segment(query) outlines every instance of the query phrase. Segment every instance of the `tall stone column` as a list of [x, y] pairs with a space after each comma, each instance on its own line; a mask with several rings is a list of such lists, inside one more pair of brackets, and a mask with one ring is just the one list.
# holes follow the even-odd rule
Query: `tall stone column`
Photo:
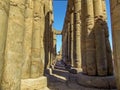
[[68, 56], [67, 64], [70, 65], [71, 61], [70, 59], [71, 55], [70, 57], [71, 53], [70, 55], [71, 51], [71, 44], [70, 43], [71, 41], [70, 36], [71, 38], [70, 26], [70, 22], [68, 22], [67, 25], [67, 36], [68, 34], [67, 38], [68, 40], [67, 41], [68, 53], [67, 52]]
[[79, 71], [81, 68], [81, 34], [80, 36], [81, 30], [81, 23], [80, 19], [81, 7], [81, 0], [74, 0], [74, 27], [75, 39], [75, 43], [74, 47], [75, 51], [75, 59], [74, 57], [75, 61], [75, 69], [76, 67]]
[[112, 28], [113, 42], [113, 51], [114, 63], [115, 73], [117, 85], [118, 90], [120, 90], [120, 21], [119, 23], [120, 19], [120, 11], [119, 13], [120, 3], [119, 5], [120, 1], [120, 0], [112, 0], [110, 1], [111, 9], [111, 14]]
[[64, 37], [65, 41], [65, 45], [64, 43], [65, 47], [65, 62], [67, 65], [68, 55], [68, 45], [67, 47], [68, 43], [67, 44], [68, 40], [67, 36], [68, 37], [67, 32], [66, 31], [65, 34], [65, 39]]
[[8, 25], [8, 20], [9, 14], [10, 0], [0, 0], [0, 20], [1, 18], [0, 23], [0, 85], [1, 83], [1, 78], [3, 77], [1, 77], [3, 70], [4, 56], [4, 51], [5, 53], [4, 49], [5, 51], [6, 40]]
[[74, 41], [74, 14], [72, 10], [70, 20], [71, 28], [70, 29], [71, 35], [70, 39], [71, 37], [70, 41], [71, 39], [71, 50], [70, 55], [71, 53], [70, 58], [71, 62], [71, 66], [74, 66], [73, 53]]
[[107, 13], [106, 8], [106, 1], [104, 0], [102, 0], [102, 4], [103, 14], [104, 23], [103, 24], [103, 28], [105, 33], [105, 37], [106, 51], [107, 60], [108, 70], [108, 75], [113, 75], [113, 65], [112, 52], [109, 40], [109, 34], [108, 29], [109, 31], [107, 23], [107, 15], [106, 11]]
[[107, 75], [108, 71], [107, 73], [107, 63], [106, 50], [105, 39], [105, 35], [104, 30], [102, 25], [103, 23], [103, 13], [102, 4], [102, 0], [94, 0], [94, 4], [95, 16], [95, 28], [94, 26], [95, 33], [95, 37], [96, 51], [96, 56], [97, 70], [98, 75], [104, 76]]
[[52, 6], [53, 8], [52, 1], [54, 0], [49, 0], [49, 26], [50, 36], [49, 34], [50, 38], [49, 36], [50, 40], [50, 67], [52, 64], [54, 55], [53, 52], [53, 29], [52, 25], [54, 21], [53, 20], [53, 11]]
[[49, 6], [49, 0], [44, 0], [45, 4], [44, 8], [45, 10], [45, 33], [46, 33], [44, 37], [44, 38], [46, 42], [45, 47], [46, 47], [45, 50], [45, 68], [48, 69], [50, 64], [50, 52], [49, 48], [50, 44], [48, 43], [50, 42], [49, 38], [50, 40], [49, 36], [50, 32], [49, 27], [49, 20], [50, 22], [49, 17], [49, 8], [50, 4]]
[[22, 72], [22, 77], [23, 79], [28, 78], [30, 77], [31, 65], [31, 49], [32, 45], [31, 47], [32, 43], [31, 45], [32, 41], [32, 37], [33, 25], [33, 1], [31, 0], [27, 0], [26, 3], [25, 18], [25, 29], [24, 40], [23, 45], [24, 51], [23, 49], [24, 53], [23, 51], [24, 55], [23, 54], [24, 58], [24, 62]]
[[45, 58], [45, 38], [44, 40], [45, 36], [45, 20], [44, 7], [44, 3], [46, 3], [42, 0], [41, 0], [40, 11], [39, 10], [40, 14], [40, 24], [39, 22], [40, 26], [40, 34], [41, 32], [40, 37], [41, 37], [40, 46], [41, 50], [40, 48], [41, 52], [40, 50], [41, 53], [40, 58], [40, 75], [43, 75], [44, 74], [44, 70]]
[[93, 27], [94, 29], [94, 11], [93, 4], [93, 0], [86, 0], [87, 13], [85, 14], [87, 14], [86, 17], [86, 30], [87, 28], [86, 37], [86, 59], [87, 73], [89, 75], [96, 75], [96, 68], [97, 70], [96, 65], [96, 61], [95, 54], [96, 56], [95, 51], [95, 37]]
[[86, 31], [87, 33], [86, 26], [86, 0], [82, 0], [81, 3], [81, 8], [82, 6], [81, 12], [81, 16], [80, 14], [82, 24], [81, 22], [81, 25], [82, 30], [81, 31], [81, 49], [82, 59], [81, 63], [82, 61], [82, 72], [85, 74], [87, 74], [87, 70], [86, 59]]
[[56, 32], [54, 30], [53, 33], [54, 31], [53, 36], [53, 49], [54, 59], [55, 61], [56, 55]]
[[42, 74], [43, 76], [43, 72], [41, 73], [40, 74], [41, 60], [41, 30], [43, 30], [39, 27], [41, 27], [40, 23], [43, 22], [39, 20], [41, 20], [41, 15], [40, 17], [41, 13], [40, 10], [41, 12], [41, 6], [40, 8], [41, 2], [40, 4], [41, 0], [35, 0], [34, 3], [34, 13], [33, 11], [34, 15], [33, 28], [32, 44], [32, 50], [31, 65], [31, 76], [32, 78], [36, 78], [40, 76]]
[[[4, 64], [4, 68], [3, 75], [2, 79], [1, 90], [22, 90], [20, 89], [21, 77], [22, 67], [24, 62], [23, 57], [23, 41], [25, 26], [25, 21], [24, 23], [25, 17], [24, 18], [25, 12], [25, 0], [10, 0], [10, 7], [8, 22], [8, 27], [6, 43], [5, 47]], [[9, 1], [9, 0], [5, 0], [8, 1]]]

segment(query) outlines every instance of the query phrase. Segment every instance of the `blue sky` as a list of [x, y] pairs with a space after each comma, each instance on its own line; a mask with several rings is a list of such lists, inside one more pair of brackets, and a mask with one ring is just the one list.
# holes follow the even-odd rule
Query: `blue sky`
[[[54, 16], [54, 20], [53, 27], [58, 30], [62, 30], [64, 22], [64, 18], [66, 13], [67, 1], [57, 0], [59, 1], [55, 0], [56, 1], [53, 0], [53, 4]], [[57, 36], [57, 53], [60, 49], [62, 44], [62, 36], [58, 35]]]
[[[54, 22], [53, 27], [58, 30], [62, 30], [64, 22], [64, 18], [66, 13], [67, 1], [68, 0], [64, 1], [66, 0], [54, 0], [56, 1], [53, 0], [53, 4], [54, 16]], [[112, 46], [112, 41], [111, 28], [110, 15], [110, 10], [109, 6], [110, 8], [109, 4], [109, 0], [106, 0], [107, 9], [108, 19], [108, 20], [109, 34], [110, 32], [109, 36], [110, 35], [109, 39], [110, 37], [110, 42]], [[57, 53], [60, 49], [62, 44], [62, 37], [58, 35], [57, 38]]]

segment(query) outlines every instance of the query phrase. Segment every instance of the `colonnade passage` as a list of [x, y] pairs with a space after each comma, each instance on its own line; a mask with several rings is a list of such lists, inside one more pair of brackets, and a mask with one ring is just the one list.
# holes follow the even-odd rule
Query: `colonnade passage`
[[[53, 0], [0, 0], [0, 90], [116, 90], [120, 90], [120, 29], [120, 11], [119, 13], [120, 5], [120, 0], [110, 0], [111, 16], [112, 27], [113, 41], [113, 52], [110, 46], [108, 28], [107, 23], [106, 4], [105, 0], [68, 0], [67, 9], [64, 22], [63, 29], [62, 31], [58, 31], [54, 29], [53, 25], [54, 21], [53, 8]], [[60, 53], [61, 57], [58, 62], [58, 56], [56, 53], [56, 35], [62, 35], [62, 45]], [[67, 77], [62, 79], [66, 80], [66, 82], [59, 81], [54, 74], [59, 74]], [[55, 86], [58, 81], [58, 83], [62, 82], [62, 84], [58, 84]], [[76, 85], [79, 86], [75, 89]], [[71, 85], [71, 80], [73, 82]]]

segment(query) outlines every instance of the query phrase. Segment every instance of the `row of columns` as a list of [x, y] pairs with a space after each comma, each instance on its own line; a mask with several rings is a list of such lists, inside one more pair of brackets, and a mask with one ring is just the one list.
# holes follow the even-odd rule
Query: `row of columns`
[[[81, 70], [84, 74], [92, 76], [106, 76], [113, 75], [113, 71], [112, 54], [110, 45], [108, 37], [109, 37], [107, 24], [106, 19], [106, 11], [105, 0], [77, 0], [71, 1], [69, 0], [68, 3], [67, 12], [66, 16], [62, 33], [63, 33], [63, 48], [62, 46], [63, 52], [63, 59], [66, 63], [69, 61], [71, 65], [72, 66], [79, 72], [81, 72]], [[69, 54], [70, 53], [72, 54]]]
[[114, 66], [116, 81], [118, 90], [120, 90], [120, 14], [119, 10], [120, 6], [120, 0], [110, 0], [111, 14], [112, 28], [113, 42], [113, 52], [114, 62]]
[[[46, 62], [53, 59], [54, 58], [50, 58], [52, 56], [51, 54], [53, 50], [53, 45], [51, 42], [53, 43], [53, 38], [50, 38], [54, 36], [52, 28], [53, 19], [52, 0], [4, 0], [0, 0], [0, 19], [1, 17], [0, 24], [0, 90], [21, 90], [21, 78], [22, 80], [29, 79], [35, 79], [43, 76], [44, 74], [44, 69], [50, 64]], [[48, 54], [51, 56], [49, 58]]]

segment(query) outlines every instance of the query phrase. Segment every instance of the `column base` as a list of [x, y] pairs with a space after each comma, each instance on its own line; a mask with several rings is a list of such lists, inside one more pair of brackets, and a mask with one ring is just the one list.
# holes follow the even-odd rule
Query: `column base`
[[51, 90], [47, 88], [47, 78], [45, 76], [41, 76], [41, 77], [33, 79], [22, 79], [21, 82], [21, 90]]
[[100, 77], [98, 76], [91, 76], [85, 75], [81, 73], [74, 75], [72, 75], [71, 73], [70, 78], [76, 78], [77, 83], [82, 86], [92, 88], [105, 89], [116, 89], [115, 77], [113, 76]]
[[49, 68], [45, 70], [45, 73], [51, 75], [52, 73], [52, 68]]
[[81, 72], [83, 70], [79, 68], [72, 68], [68, 70], [70, 71], [69, 72], [73, 74], [77, 74]]

